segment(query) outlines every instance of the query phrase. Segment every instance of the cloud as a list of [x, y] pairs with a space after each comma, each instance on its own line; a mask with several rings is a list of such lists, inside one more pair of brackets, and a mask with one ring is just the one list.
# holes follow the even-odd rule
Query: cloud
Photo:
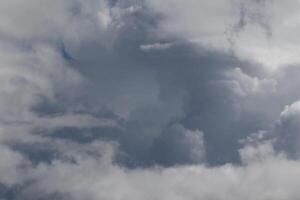
[[129, 170], [112, 164], [109, 158], [111, 155], [111, 148], [105, 144], [102, 149], [109, 156], [97, 157], [85, 155], [84, 157], [84, 152], [77, 152], [74, 162], [56, 160], [49, 165], [38, 165], [33, 171], [29, 171], [30, 177], [35, 177], [36, 181], [24, 188], [21, 193], [23, 199], [31, 199], [49, 197], [57, 193], [58, 199], [97, 199], [102, 198], [111, 200], [118, 199], [162, 199], [195, 199], [193, 198], [206, 199], [252, 199], [254, 198], [262, 200], [273, 199], [297, 199], [299, 192], [297, 188], [298, 183], [297, 179], [298, 175], [299, 162], [289, 160], [279, 155], [273, 154], [272, 147], [267, 144], [260, 144], [263, 146], [253, 147], [246, 147], [241, 154], [247, 162], [242, 166], [226, 165], [214, 168], [206, 167], [202, 165], [194, 165], [178, 167], [141, 169]]
[[[26, 39], [31, 41], [42, 40], [53, 40], [60, 39], [65, 37], [69, 38], [79, 36], [84, 37], [85, 34], [90, 34], [79, 30], [81, 28], [87, 27], [93, 30], [91, 26], [93, 24], [97, 30], [97, 28], [105, 28], [110, 19], [108, 8], [105, 1], [96, 1], [90, 0], [86, 3], [82, 3], [81, 1], [66, 0], [60, 1], [52, 1], [50, 2], [45, 0], [41, 1], [31, 0], [26, 2], [10, 1], [1, 2], [1, 14], [0, 29], [1, 34], [9, 38], [21, 39]], [[70, 35], [72, 30], [77, 30], [74, 32]], [[96, 23], [92, 23], [94, 19]]]
[[186, 129], [180, 125], [173, 125], [162, 133], [159, 137], [155, 139], [153, 146], [153, 153], [154, 161], [158, 161], [159, 163], [167, 166], [171, 166], [175, 164], [182, 164], [193, 163], [191, 164], [202, 163], [205, 159], [205, 146], [203, 138], [203, 134], [200, 130], [193, 131]]
[[295, 53], [298, 51], [298, 45], [299, 41], [295, 37], [299, 31], [297, 27], [298, 19], [297, 9], [299, 5], [298, 1], [291, 0], [284, 3], [281, 1], [241, 1], [237, 0], [226, 2], [217, 0], [210, 3], [203, 1], [199, 1], [191, 0], [183, 2], [177, 1], [166, 1], [162, 2], [154, 0], [147, 1], [147, 4], [154, 12], [162, 16], [158, 24], [157, 34], [161, 37], [176, 36], [188, 41], [191, 40], [197, 41], [200, 45], [204, 45], [210, 48], [226, 51], [233, 51], [239, 58], [254, 60], [265, 65], [270, 69], [276, 69], [282, 65], [298, 63], [299, 61]]
[[20, 182], [24, 180], [18, 175], [23, 172], [22, 168], [26, 166], [26, 164], [29, 164], [29, 162], [27, 163], [25, 159], [18, 153], [13, 151], [5, 146], [1, 145], [1, 158], [0, 171], [1, 175], [0, 177], [1, 183], [6, 185], [11, 186]]
[[299, 101], [297, 101], [290, 105], [285, 107], [285, 108], [281, 114], [275, 128], [275, 134], [277, 134], [277, 148], [280, 150], [284, 150], [290, 157], [294, 159], [298, 159], [300, 151], [299, 146], [300, 139], [299, 136], [299, 125], [298, 125], [300, 113], [299, 106]]
[[[299, 70], [297, 53], [297, 1], [290, 0], [284, 3], [277, 1], [216, 1], [210, 2], [189, 0], [184, 2], [148, 0], [143, 2], [132, 0], [124, 1], [88, 0], [36, 1], [18, 2], [13, 0], [0, 2], [0, 198], [9, 199], [223, 199], [296, 199], [299, 195], [298, 189], [299, 147]], [[276, 70], [269, 70], [272, 65]]]
[[171, 43], [156, 43], [154, 44], [149, 44], [141, 45], [140, 48], [142, 50], [148, 52], [146, 51], [157, 50], [164, 50], [169, 48], [173, 46], [173, 44]]

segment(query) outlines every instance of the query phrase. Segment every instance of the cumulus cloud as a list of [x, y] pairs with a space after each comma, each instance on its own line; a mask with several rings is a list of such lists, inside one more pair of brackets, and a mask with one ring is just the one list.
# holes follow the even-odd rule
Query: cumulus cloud
[[173, 125], [166, 130], [154, 141], [153, 148], [153, 156], [155, 161], [156, 159], [160, 163], [169, 166], [176, 164], [180, 164], [191, 163], [193, 164], [198, 163], [202, 163], [205, 159], [205, 148], [203, 138], [203, 134], [200, 130], [193, 131], [186, 129], [180, 125]]
[[288, 160], [284, 157], [279, 155], [275, 155], [270, 144], [261, 144], [261, 146], [255, 147], [247, 147], [240, 152], [245, 162], [243, 166], [226, 165], [214, 168], [206, 167], [202, 165], [193, 165], [180, 167], [140, 169], [129, 170], [112, 164], [110, 158], [112, 150], [109, 146], [104, 145], [104, 149], [105, 154], [99, 157], [84, 155], [84, 153], [77, 152], [74, 162], [56, 160], [49, 165], [42, 164], [36, 167], [33, 171], [27, 172], [31, 178], [35, 177], [37, 181], [29, 185], [22, 190], [21, 195], [17, 199], [21, 197], [24, 199], [55, 197], [58, 199], [124, 199], [192, 199], [196, 198], [203, 199], [252, 199], [254, 198], [263, 200], [272, 199], [297, 199], [299, 192], [297, 188], [299, 162]]
[[297, 10], [299, 6], [297, 1], [289, 0], [285, 2], [264, 0], [204, 1], [189, 0], [183, 1], [168, 0], [164, 1], [108, 0], [29, 0], [24, 2], [13, 1], [0, 1], [0, 198], [9, 199], [212, 199], [220, 200], [227, 199], [298, 199], [299, 137], [299, 70], [297, 53], [298, 45]]
[[80, 29], [85, 27], [93, 31], [98, 28], [106, 28], [106, 27], [110, 20], [109, 9], [105, 1], [95, 1], [91, 0], [87, 4], [80, 1], [65, 0], [61, 1], [41, 1], [31, 0], [26, 2], [10, 1], [5, 1], [1, 2], [1, 19], [0, 26], [1, 34], [9, 38], [24, 40], [25, 39], [33, 41], [40, 40], [51, 40], [73, 37], [78, 37], [83, 38], [87, 33]]
[[0, 170], [1, 175], [0, 179], [2, 184], [11, 185], [13, 185], [22, 181], [22, 177], [18, 176], [23, 172], [22, 167], [25, 167], [26, 163], [26, 160], [19, 153], [15, 152], [8, 148], [4, 146], [1, 146], [1, 159]]
[[191, 40], [211, 48], [234, 52], [238, 56], [243, 59], [252, 59], [267, 66], [270, 69], [275, 69], [282, 65], [298, 63], [299, 61], [295, 53], [298, 51], [298, 45], [299, 41], [295, 37], [299, 31], [297, 27], [298, 19], [297, 11], [299, 6], [299, 2], [294, 0], [286, 1], [256, 1], [255, 0], [243, 1], [236, 0], [232, 1], [214, 1], [209, 3], [205, 1], [198, 1], [192, 0], [183, 2], [170, 0], [162, 2], [153, 0], [147, 1], [148, 6], [161, 16], [162, 14], [162, 19], [159, 23], [157, 32], [162, 38], [166, 35], [176, 36], [187, 40]]
[[287, 153], [291, 158], [298, 159], [300, 151], [299, 146], [300, 139], [299, 136], [299, 118], [300, 114], [299, 105], [299, 101], [297, 101], [290, 105], [286, 106], [282, 113], [280, 114], [280, 118], [277, 123], [276, 125], [275, 132], [278, 136], [277, 144], [279, 149], [282, 150], [282, 149], [286, 151]]

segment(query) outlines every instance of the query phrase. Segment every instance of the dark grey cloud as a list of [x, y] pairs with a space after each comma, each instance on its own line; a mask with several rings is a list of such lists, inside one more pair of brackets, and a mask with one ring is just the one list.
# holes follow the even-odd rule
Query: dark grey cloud
[[[292, 102], [296, 97], [286, 100], [275, 105], [267, 105], [270, 97], [278, 98], [273, 90], [276, 84], [276, 78], [265, 75], [260, 65], [250, 61], [243, 61], [231, 54], [213, 50], [174, 38], [174, 45], [161, 51], [141, 51], [140, 45], [155, 42], [149, 32], [156, 27], [155, 18], [143, 9], [126, 15], [123, 25], [112, 45], [108, 47], [100, 40], [96, 42], [87, 42], [76, 48], [64, 46], [62, 54], [72, 58], [69, 62], [73, 68], [81, 72], [89, 82], [83, 90], [86, 90], [78, 97], [67, 100], [64, 94], [57, 105], [41, 104], [37, 111], [41, 114], [49, 112], [61, 113], [70, 110], [74, 112], [86, 112], [101, 118], [103, 110], [107, 110], [113, 116], [103, 116], [116, 119], [121, 127], [87, 128], [61, 128], [50, 134], [54, 137], [62, 137], [81, 142], [90, 142], [94, 140], [109, 140], [118, 141], [127, 158], [132, 165], [167, 164], [183, 164], [192, 162], [188, 157], [167, 155], [172, 149], [157, 148], [159, 141], [168, 142], [165, 131], [169, 127], [176, 124], [193, 131], [200, 130], [204, 134], [206, 158], [209, 164], [217, 165], [231, 162], [236, 163], [240, 160], [238, 152], [240, 140], [257, 131], [267, 129], [278, 116], [285, 104]], [[154, 151], [167, 151], [163, 159], [153, 155], [160, 154]], [[170, 148], [176, 149], [175, 141], [170, 138]], [[191, 148], [188, 144], [184, 144], [187, 152]], [[265, 112], [254, 106], [265, 107]]]
[[[278, 37], [279, 30], [283, 23], [279, 18], [286, 19], [286, 12], [278, 8], [282, 4], [278, 1], [245, 1], [234, 0], [229, 3], [216, 1], [209, 5], [202, 1], [189, 0], [185, 2], [167, 0], [163, 2], [155, 0], [135, 1], [102, 0], [98, 1], [62, 0], [47, 1], [29, 0], [25, 4], [13, 1], [0, 3], [0, 192], [0, 198], [7, 199], [180, 199], [262, 199], [298, 199], [298, 181], [292, 181], [298, 175], [300, 148], [299, 125], [299, 65], [293, 56], [294, 46], [285, 55], [275, 49], [291, 42], [283, 36]], [[264, 46], [266, 34], [272, 47], [270, 55], [279, 55], [274, 68], [270, 68], [269, 62], [265, 62]], [[234, 28], [235, 47], [227, 48], [228, 27]], [[291, 8], [296, 2], [289, 0], [286, 7]], [[244, 49], [250, 49], [247, 56]], [[245, 40], [252, 44], [244, 45]], [[255, 37], [262, 32], [264, 36]]]
[[184, 164], [182, 165], [201, 163], [205, 160], [205, 145], [203, 137], [203, 133], [199, 130], [193, 131], [186, 129], [181, 125], [174, 124], [170, 127], [166, 128], [159, 137], [155, 139], [152, 146], [151, 155], [153, 162], [157, 164], [161, 164], [167, 166], [177, 165]]

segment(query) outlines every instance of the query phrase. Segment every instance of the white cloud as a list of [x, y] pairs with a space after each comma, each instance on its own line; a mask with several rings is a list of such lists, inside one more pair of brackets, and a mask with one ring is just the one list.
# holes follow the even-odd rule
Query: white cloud
[[[30, 144], [36, 142], [50, 142], [46, 139], [33, 133], [36, 128], [49, 129], [53, 129], [67, 127], [73, 127], [80, 128], [87, 127], [114, 126], [116, 122], [106, 119], [100, 119], [87, 114], [62, 113], [58, 116], [54, 117], [48, 117], [40, 116], [32, 110], [44, 100], [54, 103], [58, 100], [58, 96], [63, 96], [71, 99], [78, 97], [82, 93], [81, 89], [86, 83], [86, 79], [68, 63], [64, 59], [57, 44], [63, 40], [71, 37], [68, 33], [69, 29], [81, 29], [88, 23], [93, 22], [95, 26], [102, 30], [101, 20], [92, 21], [98, 12], [106, 12], [106, 2], [102, 1], [90, 1], [85, 3], [76, 0], [50, 1], [43, 1], [30, 0], [25, 2], [13, 1], [0, 1], [0, 97], [0, 145], [9, 144], [13, 142]], [[15, 184], [19, 178], [18, 170], [24, 168], [23, 164], [27, 163], [26, 159], [22, 157], [19, 153], [13, 151], [8, 147], [1, 147], [0, 182], [6, 184]], [[81, 33], [76, 32], [78, 37], [85, 37]], [[84, 20], [79, 22], [75, 20]]]
[[83, 82], [83, 78], [75, 71], [68, 67], [59, 54], [50, 46], [42, 45], [38, 45], [29, 50], [25, 49], [19, 49], [13, 46], [5, 46], [0, 48], [1, 65], [0, 74], [0, 83], [1, 81], [0, 91], [1, 97], [0, 101], [1, 109], [0, 107], [1, 120], [6, 121], [14, 121], [32, 118], [30, 108], [40, 102], [40, 97], [45, 97], [51, 100], [55, 101], [55, 95], [68, 89], [68, 93], [71, 94], [72, 88], [75, 88]]
[[25, 171], [27, 165], [30, 163], [26, 161], [21, 154], [17, 153], [2, 145], [0, 145], [0, 177], [1, 183], [11, 186], [12, 185], [17, 184], [23, 181], [23, 176], [19, 176]]
[[84, 32], [80, 32], [80, 27], [83, 28], [94, 20], [97, 22], [92, 24], [96, 27], [106, 27], [109, 21], [109, 9], [107, 6], [106, 1], [101, 0], [99, 1], [89, 0], [84, 2], [75, 0], [55, 0], [51, 1], [43, 0], [31, 0], [24, 2], [20, 2], [16, 0], [9, 1], [1, 1], [0, 6], [0, 33], [9, 37], [14, 37], [18, 39], [44, 40], [59, 39], [66, 37], [66, 33], [71, 29], [77, 31], [72, 34], [81, 34]]
[[265, 78], [261, 78], [250, 76], [244, 72], [239, 68], [232, 68], [234, 69], [227, 70], [224, 74], [224, 79], [226, 80], [221, 79], [216, 81], [216, 84], [219, 84], [221, 88], [222, 87], [229, 88], [235, 94], [238, 96], [243, 97], [247, 97], [252, 95], [256, 96], [260, 95], [264, 95], [268, 92], [273, 93], [275, 93], [277, 89], [276, 86], [277, 83], [275, 78], [271, 77]]
[[54, 129], [66, 127], [83, 128], [104, 127], [115, 127], [117, 126], [117, 122], [113, 120], [104, 118], [102, 119], [97, 118], [87, 114], [64, 114], [64, 115], [52, 117], [44, 117], [39, 119], [35, 119], [35, 120], [31, 122], [36, 127], [44, 128], [49, 129]]
[[293, 118], [299, 116], [300, 112], [300, 101], [297, 101], [290, 105], [287, 105], [281, 114], [281, 116], [280, 114], [282, 120], [287, 120], [289, 118]]
[[155, 43], [153, 44], [145, 44], [140, 46], [140, 48], [142, 51], [146, 51], [147, 53], [147, 51], [158, 50], [164, 50], [172, 47], [175, 44], [169, 43]]
[[284, 111], [280, 114], [280, 118], [277, 122], [275, 129], [275, 134], [277, 134], [277, 144], [279, 147], [279, 149], [286, 151], [288, 155], [295, 159], [299, 159], [300, 157], [300, 128], [299, 124], [300, 120], [300, 102], [298, 101], [290, 105], [285, 107]]
[[[40, 165], [31, 172], [31, 177], [35, 177], [37, 182], [28, 188], [24, 193], [28, 195], [32, 194], [45, 195], [58, 192], [65, 195], [69, 195], [73, 199], [105, 199], [109, 200], [132, 199], [162, 199], [171, 200], [208, 199], [223, 200], [228, 199], [237, 200], [244, 199], [249, 200], [253, 199], [264, 200], [272, 199], [277, 200], [287, 199], [292, 200], [296, 200], [300, 194], [298, 189], [299, 181], [299, 172], [300, 162], [288, 160], [281, 156], [274, 155], [271, 146], [263, 144], [257, 148], [247, 147], [241, 153], [247, 161], [243, 166], [224, 165], [219, 167], [211, 168], [200, 165], [177, 167], [163, 168], [135, 169], [131, 170], [122, 168], [112, 164], [110, 159], [106, 157], [104, 159], [87, 156], [79, 157], [73, 162], [55, 161], [50, 165]], [[111, 149], [106, 146], [107, 151], [111, 156]]]
[[198, 1], [194, 0], [183, 1], [167, 0], [162, 2], [157, 0], [148, 0], [147, 3], [150, 8], [156, 12], [162, 15], [157, 32], [162, 37], [176, 36], [184, 39], [188, 41], [193, 41], [210, 48], [230, 52], [232, 49], [240, 58], [247, 59], [264, 64], [270, 69], [275, 69], [282, 65], [291, 64], [300, 62], [297, 52], [299, 52], [299, 45], [300, 41], [298, 37], [300, 30], [298, 25], [300, 21], [298, 12], [300, 4], [297, 0], [282, 1], [278, 0], [271, 1], [267, 0], [257, 1], [242, 1], [238, 0], [228, 1], [216, 0], [207, 2], [203, 0]]

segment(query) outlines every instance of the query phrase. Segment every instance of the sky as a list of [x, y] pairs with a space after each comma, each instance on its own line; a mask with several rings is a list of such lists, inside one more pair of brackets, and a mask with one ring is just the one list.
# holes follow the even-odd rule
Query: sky
[[300, 58], [298, 54], [300, 47], [300, 0], [290, 0], [138, 0], [1, 0], [0, 5], [0, 200], [7, 200], [177, 200], [299, 200], [300, 170]]

